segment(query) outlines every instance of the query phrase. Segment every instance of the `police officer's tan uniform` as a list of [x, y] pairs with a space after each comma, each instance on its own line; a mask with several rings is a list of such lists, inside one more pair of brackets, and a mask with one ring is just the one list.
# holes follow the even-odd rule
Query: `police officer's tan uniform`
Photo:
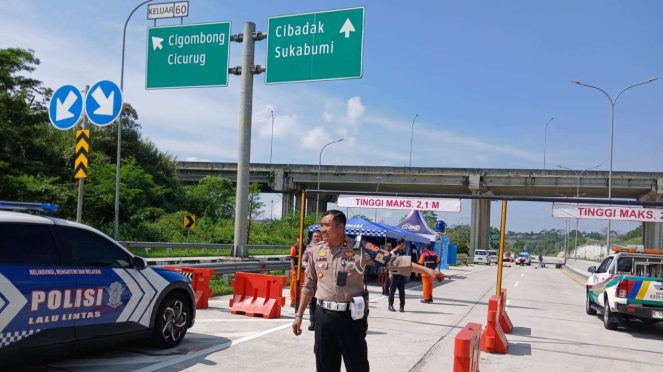
[[[358, 249], [353, 249], [355, 241], [346, 236], [340, 245], [331, 247], [324, 241], [310, 247], [311, 253], [308, 260], [302, 292], [317, 298], [321, 302], [316, 311], [315, 336], [315, 347], [317, 371], [339, 371], [342, 355], [348, 372], [369, 371], [366, 340], [367, 319], [352, 320], [348, 306], [353, 297], [363, 296], [363, 271], [367, 265], [375, 263], [379, 265], [386, 264], [389, 270], [396, 270], [405, 275], [411, 275], [411, 258], [407, 256], [396, 257], [368, 242]], [[345, 275], [345, 285], [339, 285], [340, 275]]]

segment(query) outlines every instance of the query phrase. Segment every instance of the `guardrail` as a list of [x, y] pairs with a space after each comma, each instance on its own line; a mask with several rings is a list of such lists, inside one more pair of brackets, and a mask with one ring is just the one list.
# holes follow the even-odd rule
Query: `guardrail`
[[[159, 248], [166, 248], [168, 254], [173, 249], [185, 249], [186, 254], [188, 254], [190, 249], [201, 249], [203, 253], [209, 249], [215, 249], [218, 254], [221, 249], [232, 249], [234, 244], [223, 244], [201, 243], [183, 243], [161, 242], [144, 242], [122, 241], [117, 242], [126, 248], [144, 248], [147, 255], [150, 249]], [[290, 246], [258, 245], [248, 245], [247, 247], [248, 251], [265, 250], [269, 250], [273, 251], [278, 250], [288, 250]]]
[[290, 263], [286, 261], [252, 261], [246, 262], [232, 262], [214, 263], [192, 264], [176, 264], [174, 265], [170, 264], [165, 266], [178, 266], [196, 268], [204, 268], [213, 269], [215, 275], [220, 274], [230, 274], [238, 271], [245, 272], [258, 272], [280, 270], [290, 270]]

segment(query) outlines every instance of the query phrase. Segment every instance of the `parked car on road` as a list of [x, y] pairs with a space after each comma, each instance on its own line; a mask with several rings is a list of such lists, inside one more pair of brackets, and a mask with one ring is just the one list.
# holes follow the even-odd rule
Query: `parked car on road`
[[495, 250], [487, 250], [489, 257], [491, 263], [493, 263], [497, 264], [499, 261], [499, 253]]
[[[36, 214], [40, 212], [57, 210], [57, 206], [47, 204], [0, 202], [0, 371], [7, 365], [25, 364], [39, 358], [60, 357], [79, 350], [103, 350], [110, 345], [149, 337], [155, 346], [162, 348], [174, 347], [180, 343], [195, 320], [195, 297], [188, 278], [174, 271], [149, 267], [143, 258], [135, 256], [116, 242], [97, 230], [82, 224]], [[21, 209], [30, 213], [13, 212]]]
[[606, 329], [613, 330], [617, 328], [623, 320], [638, 319], [646, 323], [651, 324], [663, 321], [663, 251], [659, 250], [618, 248], [613, 250], [615, 254], [608, 256], [598, 267], [592, 266], [588, 270], [591, 274], [587, 281], [586, 288], [586, 314], [595, 315], [599, 312], [603, 312], [603, 322]]
[[516, 260], [516, 264], [522, 265], [520, 266], [526, 265], [530, 266], [531, 264], [531, 258], [528, 252], [521, 252], [518, 256]]
[[477, 264], [481, 264], [490, 265], [491, 261], [489, 257], [488, 251], [484, 250], [475, 250], [474, 255], [474, 263]]

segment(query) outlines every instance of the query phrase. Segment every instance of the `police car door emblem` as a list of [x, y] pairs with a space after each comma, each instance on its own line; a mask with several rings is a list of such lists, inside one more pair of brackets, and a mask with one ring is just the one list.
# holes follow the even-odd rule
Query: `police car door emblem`
[[116, 308], [124, 304], [121, 299], [121, 295], [125, 289], [120, 282], [114, 282], [106, 289], [109, 295], [109, 301], [107, 305], [113, 308]]

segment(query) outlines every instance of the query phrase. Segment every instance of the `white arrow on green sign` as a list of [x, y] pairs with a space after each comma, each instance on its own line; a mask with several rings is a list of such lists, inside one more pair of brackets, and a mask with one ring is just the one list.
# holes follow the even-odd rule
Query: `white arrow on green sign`
[[267, 56], [265, 83], [270, 84], [358, 78], [362, 78], [363, 62], [364, 26], [365, 7], [354, 8], [274, 17], [268, 18]]
[[146, 89], [155, 89], [222, 86], [228, 86], [228, 72], [231, 23], [227, 22], [153, 27], [148, 28], [146, 74]]

